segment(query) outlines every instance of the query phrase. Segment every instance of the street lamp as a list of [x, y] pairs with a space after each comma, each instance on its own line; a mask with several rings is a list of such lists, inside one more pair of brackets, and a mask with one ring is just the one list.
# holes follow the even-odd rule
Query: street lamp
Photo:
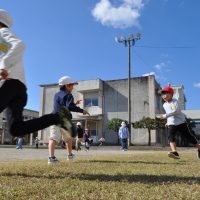
[[117, 37], [115, 37], [115, 41], [119, 43], [123, 43], [127, 48], [128, 46], [128, 119], [129, 127], [128, 125], [129, 131], [129, 146], [131, 143], [131, 49], [130, 47], [135, 45], [135, 42], [141, 38], [141, 34], [139, 33], [138, 32], [135, 38], [133, 34], [132, 34], [127, 38], [123, 36]]

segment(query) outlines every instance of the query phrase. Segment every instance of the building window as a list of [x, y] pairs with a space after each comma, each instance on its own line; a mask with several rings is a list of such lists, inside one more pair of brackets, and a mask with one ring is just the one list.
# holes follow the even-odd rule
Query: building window
[[84, 105], [85, 107], [98, 106], [98, 98], [86, 98], [84, 101]]

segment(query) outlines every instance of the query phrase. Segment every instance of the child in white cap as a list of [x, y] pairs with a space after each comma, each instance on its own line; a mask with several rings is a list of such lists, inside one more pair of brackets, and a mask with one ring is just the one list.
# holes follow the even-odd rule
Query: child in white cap
[[[83, 113], [83, 115], [89, 115], [89, 113], [85, 110], [84, 110], [77, 106], [74, 102], [74, 98], [72, 94], [72, 93], [74, 86], [78, 84], [78, 83], [74, 81], [68, 76], [64, 76], [60, 78], [58, 82], [60, 87], [60, 91], [55, 94], [54, 99], [54, 108], [53, 113], [57, 113], [62, 107], [62, 109], [66, 109], [67, 113], [69, 111], [69, 116], [71, 121], [72, 115], [70, 111], [75, 112]], [[72, 124], [68, 124], [68, 130], [74, 134], [71, 134], [63, 129], [55, 125], [50, 127], [49, 149], [49, 153], [48, 164], [53, 164], [58, 162], [58, 160], [55, 156], [55, 146], [60, 140], [62, 135], [63, 140], [67, 143], [68, 148], [68, 152], [67, 159], [70, 160], [74, 158], [74, 154], [72, 154], [72, 137], [75, 137], [76, 133], [75, 134], [75, 129]]]

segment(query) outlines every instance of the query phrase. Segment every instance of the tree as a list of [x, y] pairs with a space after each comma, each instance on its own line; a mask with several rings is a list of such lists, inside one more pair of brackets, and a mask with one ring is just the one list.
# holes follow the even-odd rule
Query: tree
[[[126, 122], [128, 121], [124, 120], [118, 118], [114, 118], [110, 120], [107, 125], [107, 128], [114, 131], [114, 132], [118, 133], [120, 127], [123, 120], [126, 124], [128, 123]], [[118, 137], [118, 144], [119, 142], [119, 135]]]
[[162, 120], [157, 118], [155, 119], [153, 119], [149, 117], [143, 117], [142, 119], [133, 123], [132, 122], [132, 127], [136, 129], [141, 129], [139, 128], [148, 129], [148, 145], [151, 146], [151, 130], [161, 129], [165, 128], [166, 120]]

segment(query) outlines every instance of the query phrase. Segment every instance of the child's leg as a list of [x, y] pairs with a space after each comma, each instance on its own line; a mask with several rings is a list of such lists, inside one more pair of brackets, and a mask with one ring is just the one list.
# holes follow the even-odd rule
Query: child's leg
[[68, 155], [72, 155], [72, 138], [69, 138], [69, 140], [68, 138], [66, 142], [67, 146]]
[[76, 140], [76, 149], [78, 152], [79, 148], [79, 139], [77, 135]]
[[200, 150], [200, 144], [194, 144], [195, 147], [198, 148], [199, 152]]
[[49, 157], [55, 157], [55, 149], [56, 141], [51, 139], [49, 141]]
[[61, 133], [60, 132], [59, 127], [58, 127], [54, 125], [50, 127], [50, 131], [49, 144], [49, 157], [54, 157], [55, 155], [55, 148], [56, 144], [60, 141], [61, 137]]
[[78, 149], [81, 150], [81, 143], [83, 139], [84, 138], [79, 138], [78, 141]]
[[171, 150], [174, 152], [176, 151], [176, 143], [175, 139], [177, 132], [177, 127], [173, 125], [169, 125], [171, 126], [168, 126], [168, 138]]
[[62, 139], [66, 142], [67, 150], [69, 155], [72, 155], [72, 138], [69, 132], [62, 128], [60, 128], [60, 131], [62, 135]]
[[170, 146], [172, 151], [174, 152], [177, 151], [176, 148], [176, 142], [170, 142]]

